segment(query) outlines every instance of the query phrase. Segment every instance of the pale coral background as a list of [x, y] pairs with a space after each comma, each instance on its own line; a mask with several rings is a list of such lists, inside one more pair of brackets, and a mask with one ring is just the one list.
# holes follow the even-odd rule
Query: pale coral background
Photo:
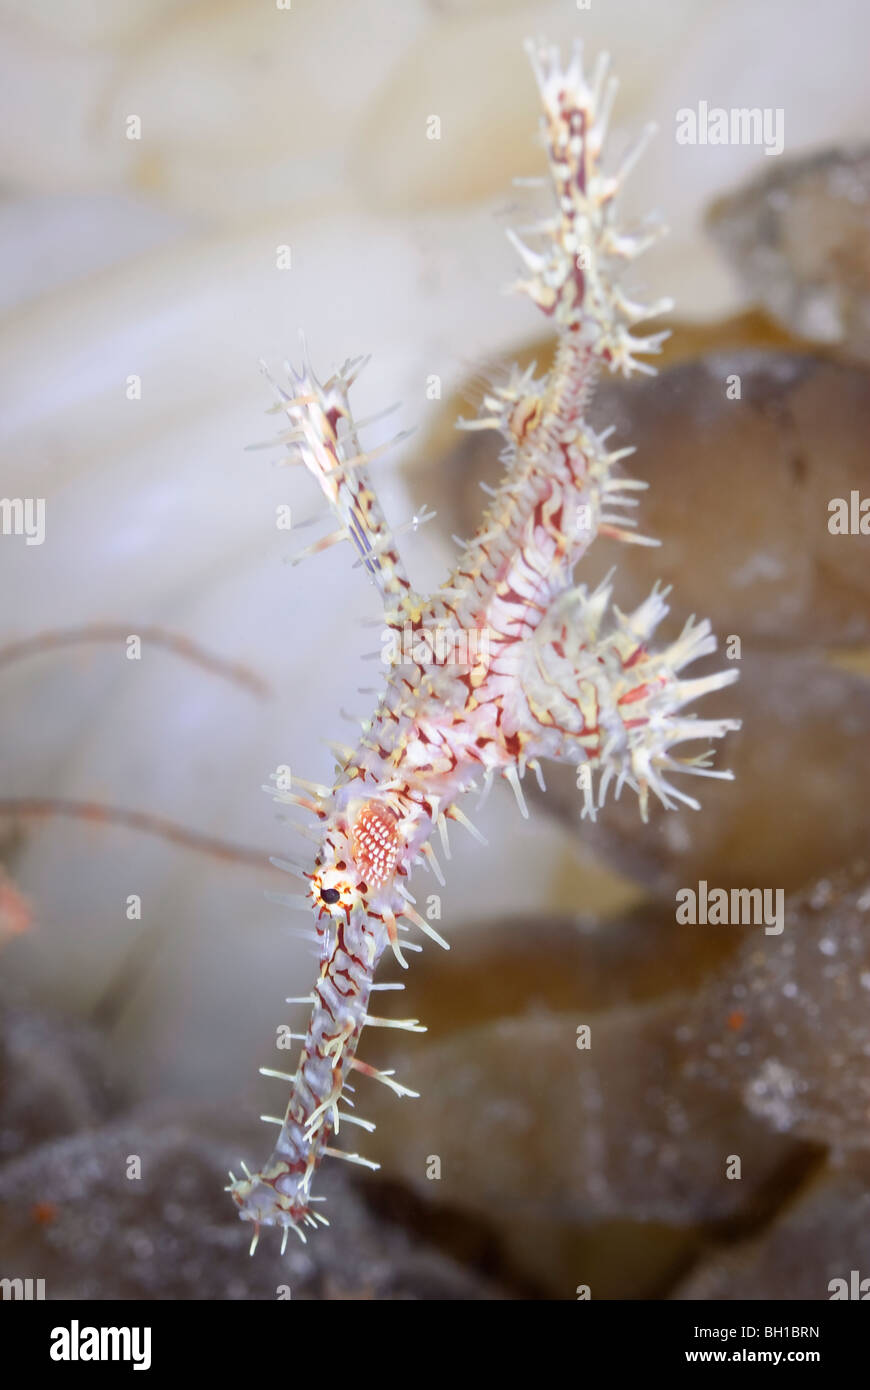
[[[274, 506], [287, 500], [301, 516], [317, 507], [313, 484], [242, 448], [271, 431], [257, 361], [295, 357], [300, 327], [322, 371], [349, 354], [375, 354], [355, 394], [361, 415], [401, 399], [400, 426], [423, 426], [396, 458], [415, 463], [413, 499], [386, 469], [384, 505], [397, 522], [426, 499], [427, 457], [415, 454], [441, 407], [426, 398], [426, 377], [439, 374], [445, 397], [487, 356], [519, 346], [542, 328], [530, 304], [500, 293], [514, 266], [501, 232], [518, 200], [509, 179], [538, 170], [536, 95], [520, 41], [531, 32], [609, 49], [622, 82], [613, 147], [650, 117], [662, 132], [631, 183], [628, 211], [660, 207], [673, 233], [643, 269], [651, 294], [673, 293], [683, 319], [699, 320], [739, 310], [738, 291], [701, 232], [701, 212], [711, 198], [770, 161], [757, 148], [678, 148], [673, 137], [675, 110], [698, 103], [784, 107], [787, 154], [867, 135], [870, 10], [860, 3], [593, 0], [591, 8], [491, 0], [294, 0], [289, 12], [268, 1], [0, 0], [1, 495], [47, 498], [47, 536], [41, 548], [0, 537], [1, 639], [93, 620], [164, 624], [257, 667], [276, 692], [266, 705], [157, 651], [135, 664], [109, 649], [37, 657], [0, 673], [0, 795], [58, 795], [140, 807], [255, 847], [298, 850], [258, 787], [281, 762], [312, 778], [328, 776], [332, 758], [319, 739], [352, 737], [338, 709], [365, 712], [374, 669], [357, 659], [378, 640], [359, 620], [378, 616], [375, 595], [341, 549], [292, 570], [281, 562], [306, 541], [277, 531]], [[129, 1080], [148, 1093], [243, 1097], [270, 1051], [283, 997], [305, 985], [310, 963], [258, 875], [119, 830], [52, 821], [32, 825], [13, 872], [35, 905], [38, 927], [3, 953], [6, 974], [73, 1013], [89, 1013], [142, 932], [155, 937], [116, 1030], [116, 1058]], [[510, 793], [494, 795], [479, 820], [493, 847], [486, 853], [460, 841], [444, 899], [444, 921], [552, 906], [571, 845], [542, 820], [521, 829]], [[425, 531], [405, 547], [418, 584], [437, 583], [449, 556]], [[143, 895], [143, 923], [125, 920], [127, 894]], [[142, 401], [125, 399], [126, 377], [142, 376]], [[292, 246], [292, 271], [276, 270], [278, 245]], [[441, 116], [442, 140], [424, 138], [428, 115]], [[142, 140], [125, 138], [128, 116], [141, 117]], [[614, 905], [629, 891], [606, 881]]]

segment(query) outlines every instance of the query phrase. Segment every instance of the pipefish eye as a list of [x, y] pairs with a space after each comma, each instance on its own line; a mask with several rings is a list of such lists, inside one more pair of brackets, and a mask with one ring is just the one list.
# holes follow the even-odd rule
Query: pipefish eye
[[333, 905], [339, 901], [340, 894], [337, 889], [332, 888], [321, 890], [320, 896], [322, 902], [328, 905]]

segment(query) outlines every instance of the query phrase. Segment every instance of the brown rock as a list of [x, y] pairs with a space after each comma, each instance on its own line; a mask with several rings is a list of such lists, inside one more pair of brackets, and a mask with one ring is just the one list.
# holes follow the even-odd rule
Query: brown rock
[[672, 1297], [682, 1300], [826, 1300], [832, 1296], [831, 1280], [850, 1280], [851, 1270], [858, 1270], [860, 1278], [870, 1274], [870, 1164], [862, 1154], [841, 1167], [829, 1165], [763, 1235], [707, 1257], [679, 1287]]
[[[364, 1113], [384, 1122], [366, 1147], [393, 1174], [432, 1200], [483, 1216], [496, 1230], [518, 1218], [593, 1223], [614, 1219], [689, 1227], [765, 1209], [774, 1177], [799, 1151], [792, 1140], [772, 1133], [734, 1097], [683, 1070], [684, 1053], [677, 1033], [690, 1007], [684, 997], [598, 1016], [587, 1008], [491, 1022], [420, 1046], [412, 1062], [403, 1048], [399, 1076], [422, 1094], [398, 1117], [390, 1098], [368, 1097]], [[729, 1181], [725, 1174], [727, 1155], [743, 1155], [743, 1181]], [[591, 1047], [579, 1050], [577, 1029], [590, 1025]], [[433, 1157], [440, 1161], [440, 1180], [429, 1178]]]
[[735, 958], [697, 997], [680, 1035], [690, 1055], [685, 1074], [742, 1096], [747, 1108], [777, 1131], [844, 1148], [870, 1146], [870, 873], [866, 864], [852, 874], [818, 881], [801, 896], [785, 901], [782, 933], [768, 935], [761, 927], [742, 945]]
[[712, 234], [748, 293], [782, 323], [804, 337], [824, 343], [837, 343], [862, 360], [870, 360], [870, 147], [831, 149], [776, 163], [774, 167], [734, 193], [718, 200], [710, 211], [709, 224]]
[[119, 1096], [112, 1080], [101, 1036], [82, 1022], [53, 1017], [4, 1000], [0, 1005], [0, 1163], [18, 1158], [42, 1143], [102, 1122], [117, 1110]]
[[[333, 1224], [303, 1246], [295, 1238], [282, 1259], [278, 1232], [263, 1230], [255, 1259], [247, 1258], [252, 1228], [238, 1221], [224, 1189], [228, 1167], [238, 1165], [239, 1153], [263, 1147], [262, 1126], [255, 1135], [226, 1125], [213, 1111], [175, 1111], [143, 1110], [125, 1121], [48, 1144], [0, 1170], [0, 1224], [4, 1269], [21, 1278], [44, 1278], [48, 1299], [277, 1299], [289, 1289], [291, 1299], [468, 1299], [504, 1297], [497, 1284], [463, 1268], [395, 1223], [370, 1211], [342, 1164], [327, 1164], [320, 1185]], [[127, 1177], [131, 1156], [141, 1158], [141, 1179]]]
[[[694, 931], [676, 922], [673, 905], [648, 904], [624, 916], [599, 920], [579, 914], [572, 918], [523, 916], [489, 923], [459, 923], [449, 931], [451, 952], [427, 951], [414, 961], [412, 970], [403, 980], [407, 989], [400, 1012], [414, 1013], [428, 1028], [428, 1042], [490, 1021], [537, 1016], [580, 1008], [596, 1012], [652, 1000], [668, 993], [693, 989], [736, 950], [746, 933], [740, 929]], [[388, 1038], [375, 1032], [365, 1037], [365, 1055], [382, 1058], [392, 1051]], [[378, 979], [398, 981], [405, 974], [390, 960], [380, 968]], [[410, 1038], [402, 1052], [413, 1065], [418, 1043]]]

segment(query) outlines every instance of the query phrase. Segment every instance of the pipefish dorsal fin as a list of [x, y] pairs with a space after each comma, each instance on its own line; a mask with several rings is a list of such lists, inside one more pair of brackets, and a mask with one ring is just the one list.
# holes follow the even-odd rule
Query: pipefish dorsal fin
[[273, 410], [285, 414], [290, 426], [262, 447], [283, 447], [288, 450], [286, 462], [303, 464], [317, 481], [340, 527], [312, 544], [294, 558], [294, 564], [343, 540], [348, 540], [357, 552], [358, 560], [383, 597], [386, 608], [399, 608], [412, 593], [412, 587], [397, 545], [397, 535], [408, 529], [415, 529], [435, 514], [424, 511], [396, 530], [389, 527], [369, 474], [370, 465], [413, 432], [404, 430], [376, 448], [365, 450], [360, 442], [360, 431], [393, 410], [395, 406], [363, 421], [355, 420], [349, 401], [349, 391], [369, 358], [348, 359], [324, 384], [316, 378], [303, 347], [303, 366], [298, 370], [285, 363], [290, 390], [272, 377], [264, 363], [262, 367], [277, 397]]

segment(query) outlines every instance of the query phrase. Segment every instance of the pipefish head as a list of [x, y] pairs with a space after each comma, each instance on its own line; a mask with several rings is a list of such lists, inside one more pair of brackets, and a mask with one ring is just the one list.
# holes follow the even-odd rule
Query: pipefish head
[[329, 828], [317, 857], [309, 891], [320, 917], [323, 913], [348, 920], [356, 909], [368, 909], [374, 896], [390, 885], [395, 875], [402, 845], [398, 816], [384, 800], [370, 799], [359, 801], [347, 808], [340, 821]]

